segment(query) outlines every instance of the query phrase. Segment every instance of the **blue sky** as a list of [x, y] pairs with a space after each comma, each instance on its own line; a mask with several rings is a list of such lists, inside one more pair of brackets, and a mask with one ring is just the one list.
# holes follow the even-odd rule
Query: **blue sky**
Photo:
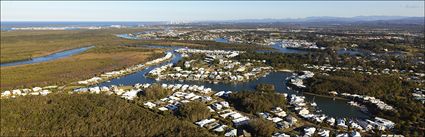
[[40, 2], [29, 2], [19, 1], [15, 2], [7, 1], [1, 1], [1, 21], [189, 21], [212, 20], [252, 19], [271, 18], [300, 18], [314, 16], [334, 16], [341, 17], [364, 16], [424, 16], [424, 1], [410, 1], [406, 2], [398, 1], [377, 1], [373, 2], [359, 1], [346, 2], [338, 1], [317, 1], [313, 2], [303, 1], [298, 2], [290, 1], [268, 1], [266, 2], [252, 1], [175, 1], [177, 2], [163, 1], [156, 2], [150, 1], [130, 1], [124, 2], [102, 1], [87, 2], [79, 1]]

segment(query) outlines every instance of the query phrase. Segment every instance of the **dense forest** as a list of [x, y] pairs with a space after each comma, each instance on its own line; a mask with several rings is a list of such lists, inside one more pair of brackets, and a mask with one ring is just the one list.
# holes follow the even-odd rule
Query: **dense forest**
[[262, 112], [269, 111], [274, 107], [280, 107], [285, 109], [286, 107], [286, 101], [284, 96], [283, 95], [279, 95], [273, 92], [269, 92], [249, 91], [241, 91], [230, 95], [226, 100], [228, 100], [237, 110], [242, 111], [248, 113], [255, 114], [259, 112]]
[[1, 127], [0, 136], [213, 136], [204, 129], [199, 128], [187, 121], [180, 120], [173, 116], [165, 116], [154, 113], [133, 103], [129, 103], [125, 100], [115, 96], [100, 95], [82, 94], [67, 95], [65, 94], [55, 94], [46, 96], [31, 96], [21, 97], [14, 99], [1, 99]]

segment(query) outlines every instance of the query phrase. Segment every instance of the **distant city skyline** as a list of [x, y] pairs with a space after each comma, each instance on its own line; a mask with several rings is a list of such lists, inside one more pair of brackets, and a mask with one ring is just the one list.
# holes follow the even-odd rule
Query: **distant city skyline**
[[341, 1], [300, 1], [296, 2], [292, 1], [197, 1], [128, 1], [121, 2], [107, 1], [90, 1], [92, 2], [76, 1], [43, 2], [37, 1], [32, 2], [26, 1], [1, 1], [1, 21], [202, 21], [225, 20], [254, 19], [269, 19], [302, 18], [316, 16], [349, 17], [360, 16], [397, 16], [424, 17], [424, 1], [351, 1], [347, 2]]

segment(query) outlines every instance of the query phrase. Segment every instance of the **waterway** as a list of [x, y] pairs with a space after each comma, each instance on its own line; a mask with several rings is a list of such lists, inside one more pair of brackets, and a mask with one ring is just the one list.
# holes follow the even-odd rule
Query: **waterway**
[[224, 43], [229, 43], [229, 40], [225, 38], [217, 38], [213, 41], [217, 42]]
[[33, 58], [28, 60], [19, 61], [7, 63], [4, 63], [0, 64], [1, 67], [12, 66], [14, 66], [26, 64], [32, 64], [37, 63], [50, 61], [54, 60], [71, 56], [77, 54], [81, 53], [89, 49], [94, 47], [95, 46], [92, 46], [88, 47], [77, 48], [69, 50], [68, 50], [55, 53], [45, 56]]
[[173, 52], [180, 47], [172, 47], [156, 46], [150, 45], [146, 47], [155, 48], [167, 48], [171, 49], [167, 52], [172, 52], [174, 55], [171, 61], [159, 64], [155, 66], [151, 66], [145, 69], [135, 73], [118, 78], [113, 79], [109, 81], [99, 84], [99, 86], [124, 85], [133, 85], [137, 83], [156, 83], [177, 84], [202, 85], [215, 91], [251, 91], [255, 90], [257, 84], [263, 83], [274, 84], [277, 92], [284, 93], [302, 95], [306, 96], [306, 100], [310, 102], [316, 102], [317, 106], [317, 109], [322, 110], [321, 114], [325, 114], [329, 116], [336, 117], [354, 118], [363, 119], [369, 118], [369, 116], [361, 112], [360, 109], [349, 105], [347, 100], [340, 100], [338, 99], [334, 100], [331, 98], [317, 96], [304, 94], [287, 88], [286, 82], [286, 78], [291, 76], [293, 73], [285, 72], [272, 72], [264, 77], [258, 78], [258, 79], [243, 83], [221, 83], [215, 84], [206, 82], [196, 81], [189, 81], [167, 80], [162, 80], [158, 81], [154, 79], [146, 77], [146, 74], [153, 69], [162, 65], [170, 63], [176, 63], [182, 58], [179, 53]]

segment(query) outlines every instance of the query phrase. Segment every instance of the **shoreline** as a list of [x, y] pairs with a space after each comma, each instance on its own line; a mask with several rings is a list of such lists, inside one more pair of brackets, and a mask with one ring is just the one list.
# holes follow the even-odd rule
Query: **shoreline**
[[341, 97], [337, 96], [323, 95], [309, 92], [305, 92], [303, 91], [304, 94], [316, 96], [328, 98], [332, 98], [340, 100], [348, 101], [350, 99], [348, 99]]
[[[62, 50], [55, 52], [50, 53], [52, 54], [47, 54], [47, 55], [31, 57], [28, 59], [17, 60], [13, 61], [9, 61], [0, 63], [0, 67], [11, 67], [23, 65], [32, 64], [40, 63], [54, 60], [59, 59], [66, 57], [67, 57], [81, 53], [86, 51], [90, 49], [96, 47], [93, 45], [89, 46], [84, 46], [70, 49]], [[53, 55], [66, 52], [72, 51], [75, 50], [85, 50], [74, 54], [66, 55], [62, 57], [55, 58], [44, 61], [29, 63], [27, 63], [19, 64], [21, 62], [26, 62], [31, 61], [35, 59], [42, 58], [46, 58]], [[8, 64], [12, 64], [13, 65], [10, 65]], [[17, 64], [15, 63], [19, 63]]]

